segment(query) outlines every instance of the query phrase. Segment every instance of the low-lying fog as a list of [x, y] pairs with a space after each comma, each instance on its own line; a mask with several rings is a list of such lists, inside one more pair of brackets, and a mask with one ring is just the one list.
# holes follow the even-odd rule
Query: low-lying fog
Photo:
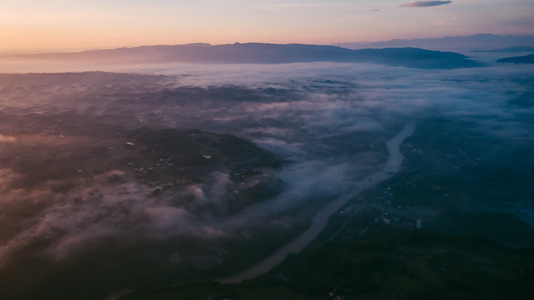
[[[534, 143], [534, 68], [520, 65], [492, 65], [487, 67], [456, 70], [425, 70], [364, 64], [311, 63], [280, 65], [196, 65], [178, 64], [151, 66], [105, 67], [100, 70], [128, 73], [0, 74], [0, 263], [0, 274], [16, 269], [17, 259], [24, 262], [23, 270], [29, 270], [33, 260], [64, 264], [84, 253], [98, 253], [97, 249], [109, 241], [118, 248], [127, 247], [144, 255], [152, 255], [146, 243], [185, 238], [228, 238], [244, 236], [261, 227], [283, 229], [300, 228], [321, 203], [348, 190], [356, 180], [382, 167], [387, 159], [384, 142], [398, 132], [408, 120], [421, 121], [431, 118], [440, 118], [470, 121], [470, 129], [513, 147]], [[258, 203], [251, 202], [232, 212], [228, 212], [227, 195], [240, 192], [229, 168], [217, 168], [201, 182], [185, 183], [171, 193], [163, 191], [158, 197], [153, 195], [158, 185], [136, 175], [140, 167], [149, 168], [136, 161], [112, 161], [107, 165], [95, 155], [89, 163], [83, 153], [95, 145], [117, 155], [129, 155], [129, 146], [142, 148], [122, 133], [145, 126], [156, 128], [197, 129], [210, 132], [231, 134], [243, 138], [277, 155], [285, 164], [279, 168], [264, 168], [258, 178], [240, 182], [247, 185], [270, 176], [281, 182], [277, 192]], [[51, 176], [50, 166], [41, 162], [41, 157], [61, 157], [53, 163], [72, 173]], [[86, 171], [97, 164], [100, 171]], [[214, 153], [202, 153], [207, 159]], [[32, 70], [30, 66], [18, 70]]]

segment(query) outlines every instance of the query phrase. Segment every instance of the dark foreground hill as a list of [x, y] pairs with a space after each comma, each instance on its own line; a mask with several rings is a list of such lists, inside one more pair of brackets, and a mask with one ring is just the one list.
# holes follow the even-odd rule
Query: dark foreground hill
[[200, 44], [148, 46], [79, 52], [75, 53], [62, 53], [30, 54], [10, 56], [11, 59], [40, 60], [72, 60], [90, 62], [117, 63], [163, 63], [170, 62], [238, 64], [246, 63], [255, 64], [269, 64], [315, 62], [371, 63], [418, 68], [439, 69], [447, 69], [476, 67], [480, 64], [459, 53], [434, 51], [416, 48], [401, 48], [367, 49], [352, 50], [335, 46], [291, 44], [269, 44], [253, 43], [237, 44], [218, 45]]

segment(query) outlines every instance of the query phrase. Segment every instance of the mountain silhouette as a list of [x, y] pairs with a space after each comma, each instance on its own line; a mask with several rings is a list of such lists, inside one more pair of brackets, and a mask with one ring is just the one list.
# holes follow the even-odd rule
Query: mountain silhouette
[[504, 48], [516, 46], [521, 46], [534, 47], [534, 35], [523, 35], [519, 36], [507, 35], [481, 34], [466, 36], [451, 36], [439, 38], [398, 39], [388, 40], [390, 41], [370, 42], [338, 43], [334, 45], [351, 49], [374, 48], [403, 47], [415, 47], [433, 50], [446, 51], [452, 51], [464, 53], [465, 51], [480, 50], [490, 50], [498, 48]]
[[510, 47], [498, 49], [482, 50], [474, 50], [471, 52], [476, 53], [503, 53], [522, 52], [534, 52], [534, 47], [522, 46], [513, 46], [515, 47]]
[[414, 48], [363, 49], [353, 50], [336, 46], [293, 44], [236, 43], [221, 45], [198, 44], [146, 46], [105, 50], [96, 50], [72, 53], [51, 53], [11, 55], [11, 59], [64, 60], [71, 60], [112, 63], [157, 63], [176, 62], [199, 63], [237, 64], [271, 64], [317, 62], [364, 63], [374, 63], [395, 66], [435, 69], [446, 69], [476, 67], [480, 64], [459, 53], [437, 51]]
[[529, 54], [531, 55], [521, 56], [511, 57], [500, 59], [496, 62], [503, 63], [519, 63], [530, 64], [534, 64], [534, 54]]

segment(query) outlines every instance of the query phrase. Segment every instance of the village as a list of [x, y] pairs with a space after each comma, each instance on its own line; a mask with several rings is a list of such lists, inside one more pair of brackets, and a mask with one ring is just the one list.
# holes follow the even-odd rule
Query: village
[[[424, 229], [424, 224], [423, 219], [419, 216], [414, 215], [411, 211], [412, 207], [407, 205], [395, 205], [395, 196], [391, 187], [379, 187], [369, 196], [359, 197], [353, 199], [332, 217], [338, 220], [333, 222], [339, 226], [330, 237], [330, 240], [340, 238], [343, 240], [350, 240], [360, 238], [366, 233], [371, 226], [375, 225], [390, 226], [401, 229], [410, 230], [419, 230]], [[351, 230], [347, 230], [350, 222], [355, 218], [362, 218], [362, 214], [367, 214], [370, 212], [374, 214], [368, 223], [364, 226], [355, 232]]]

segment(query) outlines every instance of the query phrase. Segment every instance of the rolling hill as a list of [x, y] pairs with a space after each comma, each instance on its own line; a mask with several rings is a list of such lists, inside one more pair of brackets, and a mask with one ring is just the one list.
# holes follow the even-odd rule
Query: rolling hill
[[531, 55], [521, 56], [511, 57], [500, 59], [496, 62], [503, 63], [519, 63], [534, 64], [534, 54], [529, 54]]

